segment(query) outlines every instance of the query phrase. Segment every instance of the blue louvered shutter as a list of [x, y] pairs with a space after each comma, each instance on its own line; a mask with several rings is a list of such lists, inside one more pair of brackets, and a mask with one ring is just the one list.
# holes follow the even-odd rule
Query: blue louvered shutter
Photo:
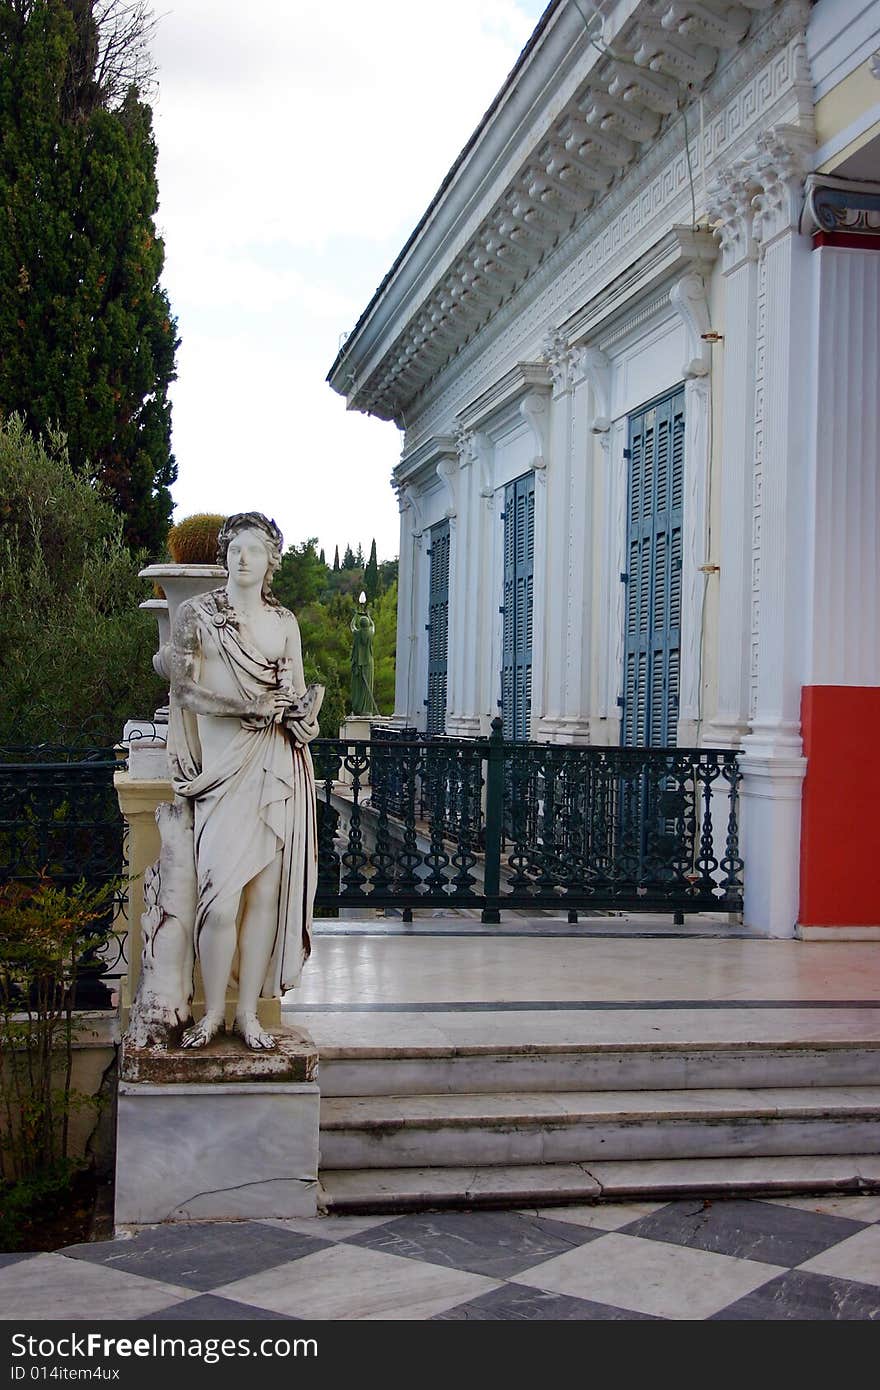
[[429, 611], [428, 622], [428, 678], [426, 730], [428, 734], [443, 733], [445, 726], [447, 690], [448, 649], [448, 620], [450, 537], [449, 522], [446, 520], [430, 529]]
[[684, 390], [680, 387], [675, 394], [629, 417], [627, 543], [622, 742], [626, 746], [674, 746], [679, 708], [684, 434]]
[[534, 473], [529, 473], [508, 484], [505, 491], [504, 528], [504, 590], [501, 687], [502, 715], [505, 739], [528, 740], [530, 727], [533, 627], [533, 599], [535, 531], [534, 518], [535, 502]]

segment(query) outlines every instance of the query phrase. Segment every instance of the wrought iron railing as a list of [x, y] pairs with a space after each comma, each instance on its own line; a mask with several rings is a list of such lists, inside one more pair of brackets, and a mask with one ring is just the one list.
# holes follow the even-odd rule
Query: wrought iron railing
[[321, 811], [318, 902], [326, 909], [338, 905], [400, 906], [408, 916], [414, 906], [480, 907], [485, 922], [499, 921], [503, 908], [566, 909], [573, 919], [578, 911], [734, 912], [742, 909], [743, 864], [739, 852], [739, 755], [729, 750], [603, 748], [504, 742], [497, 720], [490, 739], [429, 739], [408, 730], [366, 741], [319, 740], [312, 745]]
[[[119, 765], [113, 749], [47, 744], [38, 746], [0, 747], [0, 882], [38, 883], [44, 878], [61, 887], [84, 881], [92, 887], [122, 878], [124, 858], [124, 830], [112, 779]], [[104, 978], [121, 973], [121, 939], [112, 931], [119, 905], [117, 901], [107, 914], [104, 945], [93, 950], [79, 963], [76, 1002], [78, 1008], [108, 1008], [112, 1000]]]

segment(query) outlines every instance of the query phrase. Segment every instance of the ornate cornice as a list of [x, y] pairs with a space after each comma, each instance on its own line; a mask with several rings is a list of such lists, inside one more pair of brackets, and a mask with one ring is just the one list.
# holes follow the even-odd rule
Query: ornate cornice
[[458, 467], [458, 439], [453, 435], [442, 434], [433, 436], [421, 442], [418, 447], [403, 455], [400, 463], [394, 471], [392, 482], [394, 486], [413, 496], [416, 484], [420, 493], [431, 487], [442, 463], [453, 463]]
[[[745, 0], [745, 4], [718, 0], [641, 0], [618, 33], [603, 37], [626, 62], [606, 54], [591, 67], [587, 79], [550, 124], [468, 242], [428, 292], [396, 340], [361, 379], [355, 366], [333, 375], [333, 386], [347, 393], [350, 407], [398, 420], [416, 396], [497, 313], [576, 226], [588, 218], [601, 192], [603, 214], [609, 206], [609, 193], [654, 145], [659, 131], [692, 100], [694, 83], [704, 84], [726, 54], [717, 84], [729, 91], [760, 59], [805, 22], [809, 0]], [[764, 226], [770, 211], [760, 210]]]
[[484, 430], [513, 406], [518, 406], [530, 393], [549, 394], [553, 383], [551, 372], [545, 363], [526, 362], [517, 364], [486, 391], [476, 398], [458, 418], [457, 425], [467, 430]]
[[632, 313], [633, 306], [642, 302], [654, 291], [685, 273], [707, 271], [717, 257], [718, 249], [711, 233], [684, 226], [674, 226], [642, 255], [633, 260], [624, 273], [615, 277], [605, 289], [592, 295], [584, 306], [566, 320], [563, 327], [569, 341], [582, 342], [608, 330], [614, 323], [619, 323]]

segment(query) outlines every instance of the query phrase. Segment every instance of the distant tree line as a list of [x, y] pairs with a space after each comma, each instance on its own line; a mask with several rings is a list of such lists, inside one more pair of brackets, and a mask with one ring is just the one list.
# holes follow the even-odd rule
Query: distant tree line
[[393, 712], [394, 700], [398, 560], [377, 561], [375, 539], [366, 564], [362, 547], [345, 546], [341, 565], [338, 545], [330, 567], [314, 536], [287, 549], [274, 581], [274, 592], [282, 603], [296, 613], [300, 626], [307, 680], [324, 683], [327, 691], [319, 722], [324, 737], [337, 737], [339, 726], [348, 711], [352, 635], [350, 629], [351, 619], [360, 607], [358, 601], [361, 590], [367, 594], [367, 607], [375, 624], [374, 653], [375, 676], [374, 693], [378, 709], [387, 716]]

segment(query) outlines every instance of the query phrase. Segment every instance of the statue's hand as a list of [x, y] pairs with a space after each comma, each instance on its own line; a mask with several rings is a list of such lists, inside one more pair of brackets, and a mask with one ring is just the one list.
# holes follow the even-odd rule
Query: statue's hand
[[287, 692], [275, 690], [258, 697], [247, 705], [242, 717], [242, 724], [248, 728], [264, 728], [274, 722], [280, 722], [292, 702], [293, 697]]
[[320, 731], [317, 719], [307, 720], [294, 718], [284, 721], [286, 727], [295, 741], [303, 746], [318, 736]]

